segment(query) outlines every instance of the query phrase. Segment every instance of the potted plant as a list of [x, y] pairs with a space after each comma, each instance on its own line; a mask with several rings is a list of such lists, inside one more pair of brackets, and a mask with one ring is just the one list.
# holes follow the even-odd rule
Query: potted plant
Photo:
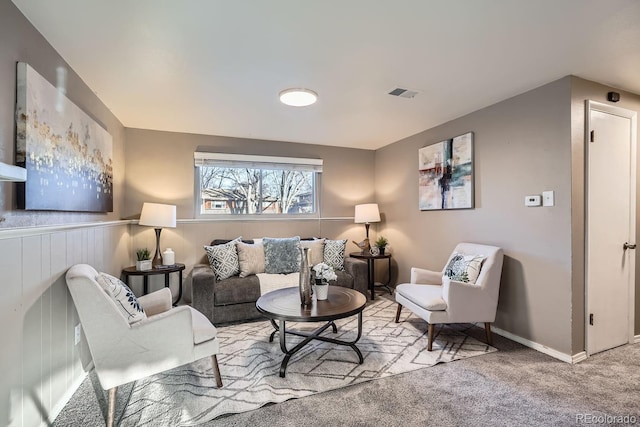
[[329, 281], [333, 280], [337, 280], [337, 276], [332, 267], [325, 263], [320, 263], [315, 265], [314, 265], [313, 269], [315, 277], [315, 294], [317, 300], [326, 300], [328, 296], [328, 289]]
[[146, 248], [141, 248], [136, 251], [137, 260], [136, 263], [136, 270], [141, 271], [152, 270], [152, 261], [150, 258], [150, 251]]
[[384, 255], [385, 253], [386, 246], [388, 245], [388, 240], [383, 236], [379, 236], [381, 237], [378, 237], [375, 243], [376, 247], [378, 247], [380, 255]]

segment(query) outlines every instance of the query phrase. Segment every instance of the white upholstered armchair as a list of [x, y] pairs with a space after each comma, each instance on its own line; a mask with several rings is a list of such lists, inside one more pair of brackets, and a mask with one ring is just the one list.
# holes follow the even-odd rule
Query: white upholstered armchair
[[[488, 344], [492, 344], [490, 325], [495, 319], [498, 300], [503, 260], [503, 251], [499, 247], [468, 243], [460, 243], [455, 248], [444, 269], [439, 272], [416, 268], [411, 268], [411, 283], [397, 285], [396, 290], [397, 311], [395, 322], [399, 322], [402, 307], [406, 307], [428, 323], [428, 351], [432, 350], [435, 324], [484, 322]], [[468, 270], [456, 268], [456, 260], [460, 260], [460, 265], [468, 267]]]
[[122, 313], [122, 304], [111, 296], [104, 286], [98, 283], [100, 274], [91, 265], [79, 264], [70, 268], [66, 275], [67, 286], [73, 298], [92, 357], [98, 378], [103, 389], [108, 391], [107, 425], [112, 426], [114, 421], [117, 387], [130, 382], [210, 356], [218, 387], [223, 387], [216, 355], [220, 350], [216, 329], [204, 315], [188, 306], [172, 307], [171, 291], [167, 288], [139, 297], [137, 301], [144, 311], [144, 317], [133, 321]]

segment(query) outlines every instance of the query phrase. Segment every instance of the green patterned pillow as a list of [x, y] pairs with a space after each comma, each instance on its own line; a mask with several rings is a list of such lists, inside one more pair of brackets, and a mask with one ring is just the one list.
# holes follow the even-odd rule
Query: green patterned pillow
[[239, 260], [236, 245], [237, 242], [241, 241], [241, 236], [227, 243], [211, 246], [203, 246], [206, 252], [212, 269], [214, 273], [216, 280], [222, 280], [239, 274]]
[[344, 270], [344, 262], [345, 252], [347, 240], [330, 240], [326, 239], [324, 246], [324, 263], [325, 263], [334, 268], [334, 270]]
[[263, 238], [262, 241], [264, 249], [265, 261], [265, 272], [275, 274], [286, 274], [300, 271], [300, 238], [297, 236], [290, 238]]
[[480, 273], [482, 263], [486, 257], [479, 255], [469, 255], [458, 253], [454, 253], [447, 266], [444, 272], [444, 276], [448, 277], [453, 280], [473, 284], [475, 283]]

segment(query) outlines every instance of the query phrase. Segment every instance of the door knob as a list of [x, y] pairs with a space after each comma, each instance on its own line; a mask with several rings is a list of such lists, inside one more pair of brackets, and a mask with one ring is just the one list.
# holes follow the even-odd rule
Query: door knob
[[625, 250], [630, 249], [634, 249], [636, 248], [636, 244], [630, 244], [627, 242], [626, 241], [623, 245], [623, 249]]

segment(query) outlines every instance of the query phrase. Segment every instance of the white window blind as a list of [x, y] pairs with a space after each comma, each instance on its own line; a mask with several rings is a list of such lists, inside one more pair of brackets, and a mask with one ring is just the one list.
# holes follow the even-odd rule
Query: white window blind
[[323, 159], [285, 157], [235, 154], [206, 152], [201, 152], [195, 151], [194, 156], [195, 166], [248, 168], [267, 169], [295, 170], [304, 171], [322, 172], [323, 164]]

